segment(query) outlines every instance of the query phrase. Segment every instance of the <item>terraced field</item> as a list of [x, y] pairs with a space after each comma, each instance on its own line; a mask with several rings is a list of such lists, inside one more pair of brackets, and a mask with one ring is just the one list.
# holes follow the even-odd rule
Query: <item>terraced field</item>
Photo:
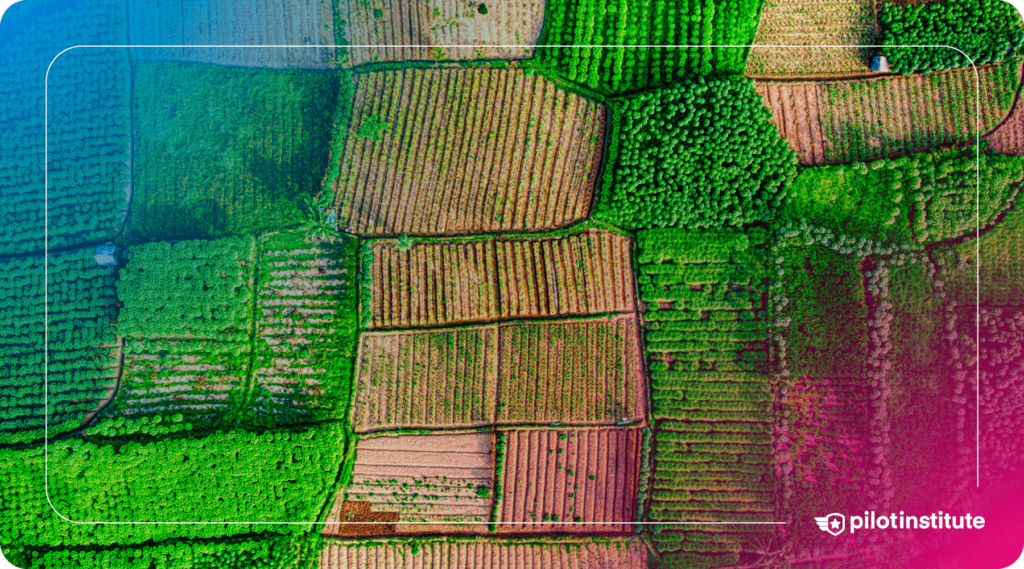
[[484, 68], [438, 68], [356, 74], [353, 112], [344, 148], [338, 157], [339, 173], [334, 185], [335, 205], [343, 228], [356, 234], [381, 236], [457, 234], [549, 229], [563, 226], [588, 216], [600, 162], [606, 111], [601, 106], [561, 90], [542, 77], [516, 69]]
[[[892, 76], [852, 81], [775, 83], [758, 81], [756, 87], [773, 115], [773, 121], [805, 165], [841, 163], [895, 156], [941, 146], [974, 142], [976, 112], [980, 112], [980, 133], [985, 133], [1000, 124], [1009, 113], [1017, 85], [1017, 62], [1011, 62], [980, 67], [977, 81], [972, 69], [903, 76]], [[980, 85], [980, 108], [973, 94]]]
[[636, 515], [636, 495], [639, 476], [641, 434], [638, 428], [622, 429], [607, 428], [603, 429], [564, 429], [518, 430], [508, 432], [500, 500], [496, 508], [499, 532], [586, 533], [617, 533], [630, 531]]
[[[323, 531], [323, 535], [362, 535], [382, 533], [409, 533], [440, 532], [447, 533], [486, 532], [493, 498], [494, 435], [490, 433], [384, 436], [360, 439], [357, 444], [351, 484], [339, 494]], [[332, 524], [332, 522], [353, 522], [380, 521], [399, 523], [371, 524]], [[478, 522], [465, 525], [439, 522]]]
[[558, 540], [477, 538], [473, 539], [427, 538], [413, 541], [396, 541], [328, 542], [321, 554], [320, 563], [321, 569], [489, 569], [640, 569], [647, 567], [647, 549], [637, 539], [619, 538], [563, 538]]
[[493, 238], [476, 241], [450, 241], [415, 243], [407, 249], [400, 248], [398, 242], [376, 241], [371, 244], [373, 293], [371, 326], [377, 328], [427, 326], [528, 317], [547, 317], [635, 311], [631, 269], [631, 245], [628, 238], [605, 231], [591, 231], [559, 238], [513, 240]]
[[[337, 3], [338, 17], [345, 22], [344, 35], [348, 44], [374, 47], [347, 48], [348, 60], [353, 66], [369, 62], [424, 60], [527, 59], [536, 51], [530, 45], [535, 44], [540, 33], [544, 14], [544, 2], [539, 0], [520, 0], [505, 2], [467, 2], [392, 0], [379, 4], [350, 0], [342, 0]], [[507, 45], [525, 46], [512, 48]]]

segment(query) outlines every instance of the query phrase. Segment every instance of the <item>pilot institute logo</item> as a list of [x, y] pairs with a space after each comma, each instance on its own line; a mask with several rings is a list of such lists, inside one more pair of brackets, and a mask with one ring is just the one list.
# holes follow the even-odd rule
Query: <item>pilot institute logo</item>
[[845, 518], [843, 514], [837, 513], [832, 513], [824, 517], [815, 517], [819, 529], [834, 536], [840, 535], [845, 529]]

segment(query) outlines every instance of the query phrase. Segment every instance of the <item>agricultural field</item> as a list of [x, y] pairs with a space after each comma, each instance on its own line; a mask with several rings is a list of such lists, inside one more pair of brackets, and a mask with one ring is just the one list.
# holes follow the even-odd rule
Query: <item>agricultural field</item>
[[[767, 270], [767, 234], [762, 230], [721, 229], [696, 232], [653, 230], [638, 232], [638, 278], [641, 300], [648, 310], [643, 313], [648, 369], [650, 373], [652, 416], [657, 422], [653, 438], [649, 521], [735, 521], [752, 522], [773, 520], [777, 505], [773, 467], [772, 384], [768, 375]], [[662, 558], [681, 567], [710, 563], [738, 563], [740, 552], [749, 552], [768, 528], [760, 526], [726, 527], [668, 527], [650, 536]]]
[[309, 241], [299, 231], [269, 235], [261, 238], [256, 297], [255, 342], [252, 373], [253, 391], [248, 409], [257, 416], [254, 420], [278, 425], [339, 418], [349, 398], [358, 323], [357, 302], [357, 241], [348, 236], [340, 237], [336, 243]]
[[[787, 82], [776, 83], [757, 81], [755, 85], [772, 113], [773, 121], [804, 165], [832, 164], [891, 157], [933, 148], [974, 143], [975, 138], [999, 126], [1009, 114], [1019, 82], [1019, 60], [979, 67], [976, 80], [973, 68], [920, 75], [883, 77], [851, 81]], [[977, 93], [978, 97], [960, 95]]]
[[647, 552], [645, 546], [636, 538], [560, 538], [556, 540], [532, 539], [455, 538], [434, 537], [402, 540], [328, 541], [321, 554], [320, 569], [410, 569], [424, 567], [435, 569], [530, 569], [542, 567], [546, 569], [577, 569], [588, 568], [643, 569], [647, 567]]
[[494, 433], [463, 433], [457, 434], [410, 435], [362, 438], [357, 441], [350, 483], [338, 495], [322, 533], [329, 536], [374, 535], [400, 533], [486, 533], [493, 500], [494, 456]]
[[331, 160], [335, 206], [341, 228], [354, 234], [380, 236], [457, 234], [554, 229], [587, 217], [601, 160], [606, 112], [601, 106], [560, 89], [543, 77], [514, 68], [422, 68], [356, 74], [351, 120], [335, 138], [344, 138], [343, 148]]
[[[863, 76], [869, 74], [867, 50], [856, 47], [845, 48], [833, 46], [856, 46], [873, 44], [876, 24], [876, 3], [868, 0], [765, 0], [744, 72], [747, 77], [764, 78], [818, 78]], [[787, 45], [823, 47], [790, 48], [768, 47]]]
[[575, 425], [613, 424], [621, 420], [642, 421], [645, 403], [639, 336], [633, 315], [588, 320], [506, 324], [448, 330], [365, 333], [360, 338], [360, 352], [352, 410], [353, 428], [360, 433], [387, 429], [473, 427], [492, 425], [564, 423]]
[[533, 57], [543, 22], [545, 2], [538, 0], [526, 0], [483, 2], [472, 0], [468, 2], [392, 0], [371, 3], [359, 0], [336, 0], [336, 19], [343, 21], [340, 45], [370, 46], [346, 48], [347, 64], [356, 65], [375, 62], [430, 61], [492, 59], [508, 60], [527, 59]]
[[749, 47], [728, 48], [696, 47], [669, 48], [589, 47], [583, 46], [716, 45], [747, 46], [753, 41], [763, 0], [717, 1], [713, 0], [652, 2], [643, 0], [632, 0], [608, 3], [597, 0], [548, 0], [546, 10], [546, 26], [540, 43], [559, 47], [541, 48], [537, 59], [539, 64], [572, 81], [607, 94], [616, 94], [664, 86], [696, 76], [739, 74], [743, 72]]
[[567, 320], [544, 323], [529, 323], [499, 326], [498, 369], [499, 390], [497, 424], [515, 424], [562, 423], [573, 425], [591, 425], [643, 421], [646, 406], [645, 385], [639, 333], [635, 317], [627, 314], [615, 317], [577, 321]]
[[[43, 439], [44, 424], [48, 423], [50, 437], [78, 429], [116, 388], [120, 346], [114, 326], [117, 315], [117, 298], [113, 282], [117, 268], [98, 266], [94, 261], [92, 248], [50, 255], [48, 268], [42, 256], [0, 260], [0, 300], [4, 323], [0, 340], [0, 444], [14, 444]], [[48, 326], [44, 324], [44, 304], [49, 303]], [[44, 364], [44, 332], [48, 328], [46, 347], [48, 358]], [[45, 393], [48, 397], [50, 416], [46, 416], [44, 409]], [[48, 395], [43, 387], [48, 382]]]
[[231, 235], [250, 235], [301, 225], [305, 218], [301, 200], [318, 191], [327, 162], [332, 113], [341, 83], [336, 76], [308, 71], [243, 69], [169, 62], [141, 62], [137, 64], [134, 83], [134, 109], [136, 136], [135, 190], [127, 237], [133, 242], [175, 239], [215, 238]]
[[[1024, 215], [1021, 210], [1016, 208], [1007, 212], [998, 224], [982, 233], [980, 240], [970, 240], [938, 250], [935, 257], [943, 262], [942, 279], [953, 299], [960, 305], [972, 305], [979, 304], [990, 307], [1024, 306]], [[980, 267], [977, 262], [979, 250], [981, 256]]]
[[502, 493], [495, 508], [498, 533], [631, 533], [636, 514], [636, 499], [641, 447], [641, 431], [637, 428], [604, 428], [600, 429], [528, 429], [499, 432], [504, 442]]
[[236, 67], [325, 69], [331, 67], [336, 56], [332, 47], [307, 47], [297, 48], [263, 47], [236, 48], [224, 47], [188, 47], [245, 45], [250, 46], [328, 46], [334, 43], [334, 20], [331, 0], [320, 0], [241, 2], [234, 0], [203, 0], [199, 3], [180, 0], [128, 0], [129, 44], [136, 46], [184, 46], [151, 48], [133, 47], [131, 51], [136, 60], [204, 63]]
[[127, 263], [117, 283], [118, 299], [122, 306], [118, 320], [118, 333], [125, 338], [125, 355], [120, 388], [112, 403], [103, 413], [104, 417], [167, 417], [178, 413], [189, 416], [189, 422], [212, 426], [231, 421], [244, 396], [250, 359], [250, 330], [256, 245], [253, 239], [230, 238], [216, 241], [187, 241], [174, 244], [159, 242], [129, 248]]
[[401, 241], [375, 241], [370, 244], [373, 291], [371, 299], [371, 328], [397, 328], [430, 326], [531, 317], [546, 317], [631, 312], [635, 310], [631, 265], [631, 245], [628, 237], [605, 231], [592, 230], [557, 238], [436, 241], [415, 241], [406, 248]]
[[352, 405], [352, 424], [357, 433], [383, 429], [441, 427], [470, 427], [494, 424], [498, 391], [498, 330], [497, 325], [453, 330], [380, 333], [363, 333], [360, 339], [359, 362]]
[[1024, 155], [1024, 103], [1018, 93], [1009, 113], [1004, 121], [995, 128], [983, 135], [983, 140], [987, 142], [989, 149], [1000, 154], [1013, 155]]

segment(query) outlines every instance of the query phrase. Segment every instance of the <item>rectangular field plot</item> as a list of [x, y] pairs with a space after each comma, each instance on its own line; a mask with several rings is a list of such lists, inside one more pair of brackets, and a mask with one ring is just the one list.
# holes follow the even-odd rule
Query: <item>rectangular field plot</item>
[[[976, 111], [980, 109], [980, 134], [984, 134], [1001, 123], [1009, 113], [1018, 82], [1019, 61], [1009, 61], [980, 67], [976, 81], [973, 69], [900, 76], [890, 76], [852, 81], [774, 83], [757, 81], [756, 86], [773, 115], [773, 121], [789, 142], [802, 164], [809, 165], [878, 159], [948, 145], [975, 141]], [[980, 107], [975, 95], [980, 80]]]
[[487, 525], [432, 524], [428, 522], [488, 522], [493, 498], [494, 435], [490, 433], [386, 436], [361, 439], [357, 444], [351, 484], [340, 492], [327, 522], [373, 522], [354, 524], [325, 524], [323, 535], [369, 535], [382, 533], [465, 532], [487, 532]]
[[638, 332], [632, 315], [608, 319], [495, 325], [484, 327], [423, 332], [368, 333], [362, 335], [352, 419], [356, 432], [401, 428], [438, 428], [479, 426], [497, 424], [612, 424], [622, 420], [642, 420], [644, 414], [643, 377]]
[[375, 242], [371, 245], [373, 294], [371, 304], [373, 328], [425, 326], [526, 317], [546, 317], [635, 311], [632, 279], [631, 246], [628, 238], [605, 231], [589, 231], [560, 238], [509, 240], [492, 238], [488, 240], [415, 243], [404, 250], [395, 242]]
[[[833, 46], [857, 46], [871, 44], [874, 38], [876, 21], [874, 1], [869, 0], [767, 0], [762, 8], [754, 41], [746, 62], [746, 75], [750, 77], [829, 77], [862, 76], [869, 73], [868, 58], [863, 48], [846, 48]], [[795, 48], [757, 47], [761, 45], [819, 45], [828, 47]]]
[[623, 538], [561, 538], [557, 540], [480, 538], [425, 538], [414, 541], [374, 541], [328, 542], [321, 554], [320, 569], [613, 569], [642, 569], [647, 567], [647, 550], [639, 540]]
[[334, 58], [334, 47], [303, 47], [299, 48], [263, 47], [238, 48], [197, 46], [263, 45], [274, 46], [325, 46], [334, 44], [334, 20], [331, 0], [260, 0], [253, 2], [240, 2], [236, 0], [129, 0], [130, 44], [138, 46], [150, 45], [169, 46], [156, 48], [136, 47], [132, 49], [135, 58], [143, 60], [172, 60], [240, 67], [292, 68], [330, 68]]
[[623, 420], [640, 420], [644, 417], [643, 376], [638, 330], [633, 315], [627, 315], [610, 319], [509, 325], [500, 327], [499, 404], [497, 424], [554, 423], [579, 424], [611, 424]]
[[496, 47], [504, 45], [534, 45], [540, 34], [544, 16], [544, 2], [540, 0], [513, 0], [454, 2], [447, 0], [391, 0], [377, 4], [354, 0], [337, 0], [338, 17], [346, 22], [344, 33], [348, 44], [374, 46], [347, 49], [349, 61], [353, 66], [369, 62], [428, 60], [521, 59], [531, 58], [535, 50], [531, 47]]
[[[641, 431], [636, 428], [624, 429], [606, 428], [602, 429], [568, 429], [518, 430], [501, 433], [506, 440], [501, 499], [497, 507], [499, 532], [610, 533], [630, 531], [635, 515], [641, 444]], [[607, 522], [600, 525], [566, 522]]]
[[244, 391], [249, 362], [249, 345], [244, 342], [201, 340], [149, 340], [127, 339], [126, 343], [122, 377], [116, 398], [104, 415], [132, 418], [158, 415], [163, 416], [182, 414], [191, 422], [202, 424], [216, 424], [224, 420], [244, 396]]
[[487, 327], [449, 331], [380, 334], [368, 333], [362, 335], [352, 422], [358, 432], [389, 428], [437, 427], [466, 427], [494, 424], [498, 369], [498, 331], [496, 326]]
[[352, 116], [345, 139], [340, 156], [331, 156], [331, 167], [336, 169], [335, 204], [341, 225], [353, 233], [378, 236], [459, 234], [517, 230], [536, 230], [560, 227], [588, 216], [601, 158], [605, 117], [604, 107], [561, 90], [538, 75], [527, 76], [519, 69], [443, 68], [357, 74]]
[[256, 317], [256, 338], [253, 371], [254, 394], [251, 404], [253, 411], [261, 415], [271, 415], [277, 424], [308, 419], [324, 410], [338, 408], [346, 394], [342, 390], [343, 377], [348, 374], [355, 343], [356, 309], [355, 257], [357, 245], [353, 239], [343, 238], [338, 244], [307, 243], [301, 234], [292, 232], [265, 237], [261, 242]]

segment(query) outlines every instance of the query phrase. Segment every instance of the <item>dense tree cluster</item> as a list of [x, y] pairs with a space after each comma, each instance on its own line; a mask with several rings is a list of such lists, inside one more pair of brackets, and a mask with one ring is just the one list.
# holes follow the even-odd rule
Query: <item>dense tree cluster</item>
[[692, 229], [734, 226], [772, 219], [772, 209], [780, 205], [787, 186], [796, 176], [797, 162], [796, 156], [771, 122], [770, 115], [749, 79], [738, 78], [698, 80], [613, 101], [613, 139], [603, 183], [594, 214], [596, 218], [630, 229], [650, 227], [674, 227]]
[[[887, 3], [879, 14], [879, 22], [882, 32], [881, 43], [887, 46], [884, 52], [894, 73], [910, 73], [959, 68], [1002, 61], [1012, 53], [1016, 53], [1024, 44], [1024, 24], [1014, 5], [1000, 0], [947, 0], [940, 2], [928, 2], [917, 5]], [[899, 46], [950, 46], [928, 48]]]

